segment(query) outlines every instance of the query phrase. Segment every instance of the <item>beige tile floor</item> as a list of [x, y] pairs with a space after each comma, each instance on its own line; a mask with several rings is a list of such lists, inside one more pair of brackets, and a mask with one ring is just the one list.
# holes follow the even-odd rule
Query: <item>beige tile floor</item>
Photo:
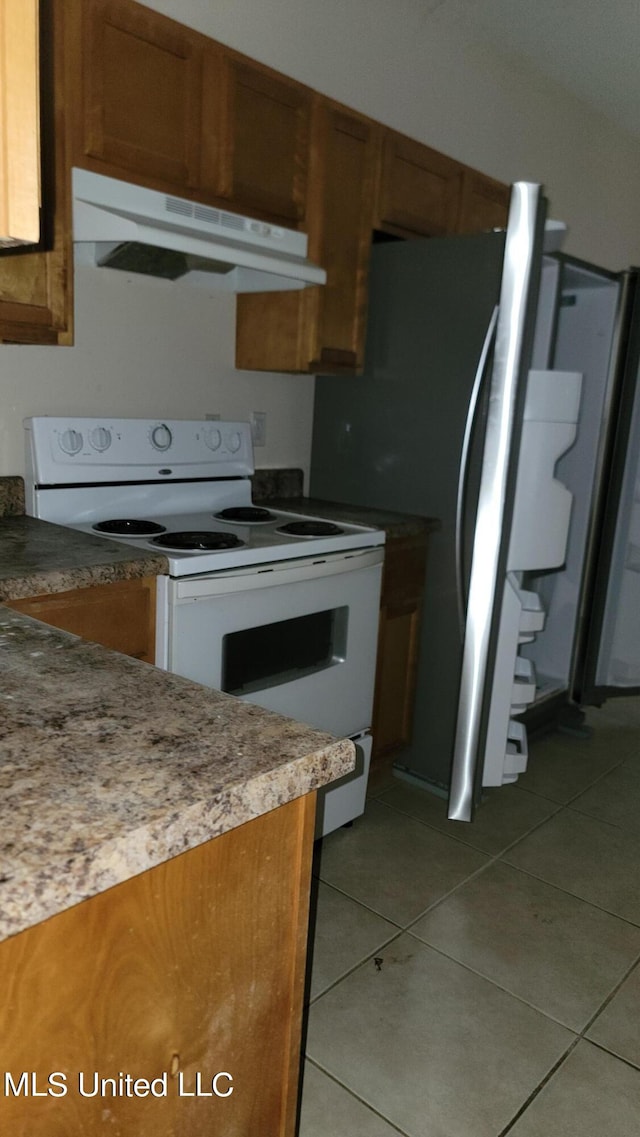
[[633, 1137], [640, 1129], [640, 698], [613, 701], [588, 716], [594, 733], [587, 738], [556, 734], [532, 746], [529, 770], [515, 786], [491, 792], [472, 826], [447, 822], [444, 801], [393, 779], [376, 786], [362, 820], [327, 837], [321, 848], [300, 1137], [572, 1137]]

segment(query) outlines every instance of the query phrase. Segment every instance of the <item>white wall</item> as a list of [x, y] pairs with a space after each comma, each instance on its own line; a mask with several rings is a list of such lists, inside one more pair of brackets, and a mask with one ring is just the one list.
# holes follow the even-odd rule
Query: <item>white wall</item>
[[524, 59], [510, 60], [472, 40], [466, 0], [217, 0], [143, 0], [146, 6], [165, 13], [397, 129], [508, 183], [521, 178], [545, 182], [554, 214], [568, 223], [571, 231], [567, 251], [615, 270], [640, 261], [640, 144], [558, 86], [534, 71]]
[[313, 377], [238, 372], [234, 366], [236, 296], [190, 288], [174, 288], [170, 282], [130, 276], [103, 269], [80, 267], [75, 272], [76, 335], [73, 347], [0, 346], [0, 473], [20, 473], [24, 470], [22, 418], [35, 414], [128, 416], [158, 418], [202, 418], [208, 413], [219, 413], [226, 419], [245, 421], [254, 410], [267, 412], [267, 444], [255, 452], [257, 466], [307, 466], [313, 407]]
[[[522, 61], [515, 63], [472, 42], [453, 0], [318, 0], [145, 0], [147, 6], [172, 16], [360, 110], [502, 180], [525, 178], [544, 181], [551, 198], [553, 215], [569, 222], [567, 251], [615, 270], [640, 259], [640, 146], [556, 85], [543, 79]], [[76, 293], [76, 345], [70, 348], [0, 346], [0, 473], [22, 472], [22, 417], [42, 413], [196, 417], [211, 411], [242, 419], [255, 409], [268, 414], [268, 445], [256, 454], [258, 465], [308, 465], [313, 393], [312, 378], [235, 372], [233, 367], [234, 301], [227, 297], [208, 298], [152, 281], [118, 286], [114, 279], [87, 269], [78, 274]]]

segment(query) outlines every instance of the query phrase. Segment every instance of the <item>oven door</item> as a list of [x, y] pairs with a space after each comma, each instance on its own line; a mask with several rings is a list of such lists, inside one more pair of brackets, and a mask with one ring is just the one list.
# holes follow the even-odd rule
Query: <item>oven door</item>
[[355, 734], [370, 727], [374, 685], [383, 549], [376, 548], [241, 568], [198, 577], [170, 579], [167, 585], [167, 669], [340, 736]]

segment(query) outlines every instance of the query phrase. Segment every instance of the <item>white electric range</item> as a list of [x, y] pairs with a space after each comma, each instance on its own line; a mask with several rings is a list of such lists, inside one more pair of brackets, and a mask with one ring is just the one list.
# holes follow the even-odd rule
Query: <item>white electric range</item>
[[368, 527], [273, 510], [252, 504], [250, 476], [254, 471], [249, 423], [40, 417], [27, 419], [27, 510], [32, 516], [144, 549], [164, 552], [169, 573], [158, 578], [156, 665], [357, 742], [359, 755], [358, 773], [324, 793], [318, 828], [325, 833], [363, 812], [368, 767], [384, 533]]

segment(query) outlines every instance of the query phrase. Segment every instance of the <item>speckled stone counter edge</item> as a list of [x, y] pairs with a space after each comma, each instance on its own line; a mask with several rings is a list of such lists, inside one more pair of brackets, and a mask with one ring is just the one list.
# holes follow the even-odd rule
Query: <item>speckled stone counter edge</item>
[[0, 476], [0, 518], [22, 516], [25, 512], [25, 503], [24, 482], [21, 476]]
[[54, 593], [61, 593], [87, 587], [167, 573], [167, 560], [163, 554], [142, 550], [27, 516], [8, 516], [0, 519], [0, 601], [8, 601]]
[[3, 722], [0, 761], [0, 939], [13, 935], [67, 908], [332, 781], [354, 769], [354, 744], [90, 643], [0, 606], [0, 657]]

